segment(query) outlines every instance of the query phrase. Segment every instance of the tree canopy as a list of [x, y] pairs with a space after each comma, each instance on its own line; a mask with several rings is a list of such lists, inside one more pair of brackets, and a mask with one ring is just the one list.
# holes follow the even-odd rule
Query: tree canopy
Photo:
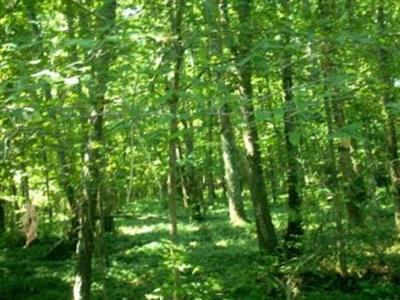
[[[10, 0], [0, 3], [0, 220], [0, 298], [9, 299], [304, 299], [394, 299], [399, 292], [400, 166], [398, 143], [400, 76], [399, 54], [400, 4], [395, 1], [357, 0], [149, 0]], [[67, 261], [62, 267], [54, 261]]]

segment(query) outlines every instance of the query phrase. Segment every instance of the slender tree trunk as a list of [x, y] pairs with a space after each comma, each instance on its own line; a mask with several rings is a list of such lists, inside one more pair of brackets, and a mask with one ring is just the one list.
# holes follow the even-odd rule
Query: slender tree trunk
[[45, 187], [46, 195], [46, 199], [48, 207], [47, 208], [48, 212], [48, 216], [50, 224], [52, 224], [53, 213], [53, 209], [50, 198], [50, 187], [49, 168], [49, 164], [47, 155], [45, 151], [43, 149], [42, 154], [44, 167]]
[[[322, 73], [324, 85], [324, 106], [327, 130], [328, 134], [327, 159], [326, 160], [325, 169], [327, 176], [327, 185], [331, 192], [330, 199], [333, 205], [333, 210], [334, 220], [336, 224], [336, 236], [335, 240], [338, 258], [338, 265], [340, 273], [345, 277], [347, 274], [347, 268], [346, 249], [344, 241], [345, 232], [343, 226], [341, 187], [339, 181], [339, 176], [340, 172], [336, 160], [335, 146], [332, 137], [334, 133], [334, 124], [333, 109], [331, 105], [332, 97], [328, 83], [329, 76], [332, 76], [331, 67], [331, 46], [329, 42], [327, 42], [322, 45], [323, 62], [322, 63]], [[329, 7], [324, 7], [325, 3], [321, 0], [319, 3], [320, 7], [321, 19], [324, 20], [326, 35], [329, 36], [331, 31], [330, 25], [327, 24], [328, 17]]]
[[5, 204], [6, 202], [2, 199], [0, 197], [0, 234], [6, 231], [6, 215]]
[[[178, 237], [177, 216], [176, 205], [178, 193], [177, 192], [178, 177], [177, 160], [176, 152], [178, 143], [178, 111], [179, 93], [181, 86], [181, 73], [183, 68], [184, 54], [184, 49], [182, 43], [182, 20], [186, 4], [186, 0], [170, 0], [170, 18], [171, 30], [175, 37], [174, 43], [172, 45], [173, 61], [173, 78], [170, 87], [172, 94], [169, 100], [169, 106], [171, 117], [169, 132], [169, 160], [168, 183], [169, 216], [170, 218], [170, 237], [173, 247], [178, 244]], [[172, 270], [173, 274], [174, 289], [173, 294], [173, 300], [181, 300], [180, 287], [180, 274], [176, 264], [176, 254], [174, 248], [172, 248], [171, 253], [173, 264]]]
[[79, 221], [79, 214], [77, 206], [77, 202], [75, 194], [75, 190], [72, 179], [74, 173], [71, 166], [71, 163], [67, 161], [65, 150], [63, 149], [63, 145], [59, 144], [58, 152], [58, 158], [60, 162], [60, 172], [59, 179], [67, 200], [71, 213], [70, 225], [71, 227], [69, 232], [68, 237], [71, 242], [76, 243], [78, 239]]
[[18, 194], [17, 187], [14, 181], [13, 176], [12, 172], [9, 177], [9, 185], [10, 193], [12, 196], [12, 200], [13, 200], [10, 204], [10, 232], [12, 238], [10, 243], [14, 246], [16, 242], [15, 236], [17, 222], [15, 213], [18, 209], [18, 205], [17, 196]]
[[[183, 204], [184, 208], [188, 210], [190, 209], [189, 198], [189, 193], [187, 189], [188, 186], [187, 181], [188, 180], [186, 175], [185, 172], [184, 166], [181, 164], [177, 163], [177, 171], [178, 183], [177, 183], [180, 187], [181, 197], [182, 195]], [[182, 161], [183, 161], [183, 159], [182, 148], [179, 140], [177, 140], [176, 151], [176, 158], [177, 162]]]
[[274, 226], [273, 226], [271, 214], [269, 210], [268, 201], [261, 159], [261, 154], [259, 144], [259, 137], [254, 112], [254, 108], [252, 100], [253, 95], [252, 84], [252, 71], [251, 62], [248, 61], [243, 64], [243, 60], [247, 60], [250, 54], [251, 40], [252, 35], [251, 30], [251, 1], [245, 0], [240, 0], [236, 6], [239, 16], [240, 27], [239, 34], [239, 50], [236, 56], [240, 78], [240, 89], [243, 99], [241, 104], [241, 108], [244, 119], [245, 127], [243, 131], [243, 138], [245, 146], [247, 158], [249, 165], [250, 189], [254, 212], [256, 223], [257, 233], [260, 249], [268, 253], [272, 252], [276, 249], [277, 243], [277, 239]]
[[230, 221], [233, 226], [242, 226], [247, 221], [243, 203], [241, 178], [240, 173], [240, 167], [238, 164], [239, 160], [238, 155], [238, 150], [236, 146], [234, 133], [230, 118], [230, 114], [231, 112], [228, 103], [225, 103], [220, 111], [221, 137], [221, 145], [224, 167], [226, 190], [226, 194], [229, 205], [229, 213]]
[[29, 204], [31, 203], [30, 194], [30, 190], [29, 179], [26, 168], [25, 164], [21, 164], [21, 170], [22, 174], [21, 176], [21, 180], [20, 185], [21, 183], [21, 188], [22, 195], [24, 199], [25, 204]]
[[[77, 260], [74, 290], [74, 300], [90, 300], [91, 296], [92, 270], [92, 259], [94, 246], [95, 217], [97, 205], [101, 206], [100, 211], [103, 204], [102, 192], [103, 188], [102, 168], [104, 167], [103, 148], [103, 132], [105, 101], [106, 86], [108, 79], [107, 73], [111, 62], [112, 57], [108, 49], [102, 50], [106, 51], [93, 63], [92, 68], [94, 79], [94, 84], [90, 99], [92, 107], [89, 122], [89, 132], [85, 156], [83, 177], [84, 183], [84, 196], [79, 207], [79, 240], [77, 246]], [[103, 42], [112, 29], [115, 20], [116, 6], [116, 0], [104, 0], [99, 12], [103, 17], [99, 23], [100, 32], [99, 39]], [[104, 226], [101, 221], [100, 226]]]
[[299, 237], [303, 234], [301, 208], [302, 200], [300, 190], [301, 181], [299, 177], [301, 176], [301, 167], [299, 161], [299, 156], [298, 141], [290, 137], [296, 133], [296, 128], [297, 124], [296, 115], [296, 107], [293, 98], [293, 82], [292, 59], [290, 51], [286, 48], [290, 46], [291, 41], [290, 34], [290, 13], [288, 0], [283, 0], [282, 3], [286, 14], [285, 23], [288, 27], [285, 31], [285, 49], [283, 55], [282, 82], [286, 107], [284, 115], [284, 122], [285, 142], [287, 153], [287, 175], [288, 197], [288, 224], [285, 239], [287, 244], [289, 256], [295, 255], [298, 250]]
[[[328, 141], [326, 165], [325, 170], [327, 174], [327, 185], [331, 193], [330, 198], [333, 204], [333, 211], [336, 227], [336, 245], [338, 257], [338, 263], [340, 272], [343, 276], [347, 274], [347, 263], [345, 246], [344, 239], [345, 232], [343, 226], [343, 215], [342, 211], [341, 190], [338, 181], [338, 175], [339, 173], [336, 161], [335, 146], [332, 139], [329, 139]], [[333, 132], [333, 120], [331, 108], [329, 104], [331, 98], [325, 95], [324, 100], [324, 105], [326, 121], [329, 136], [332, 136]], [[324, 86], [325, 94], [327, 94], [327, 85]]]
[[[270, 144], [268, 142], [267, 150], [270, 155], [268, 160], [267, 177], [269, 178], [272, 201], [276, 203], [278, 198], [279, 190], [279, 173], [278, 171], [279, 161], [276, 157], [274, 149], [277, 143], [272, 142], [273, 137], [272, 135]], [[270, 100], [268, 101], [264, 101], [261, 104], [261, 108], [263, 111], [267, 111], [271, 112], [271, 118], [274, 119], [272, 100], [273, 100], [272, 95], [270, 84], [270, 79], [266, 76], [267, 96]], [[275, 122], [273, 122], [273, 131], [275, 134], [277, 140], [280, 135], [280, 131], [277, 128]]]
[[[351, 140], [342, 138], [337, 148], [339, 158], [339, 162], [338, 170], [340, 174], [341, 184], [347, 198], [346, 205], [350, 223], [358, 225], [363, 221], [362, 209], [362, 204], [366, 195], [362, 175], [358, 173], [353, 162], [351, 153], [352, 149]], [[337, 55], [337, 50], [332, 40], [332, 21], [336, 14], [336, 5], [335, 1], [327, 1], [325, 2], [321, 0], [319, 4], [322, 17], [324, 21], [323, 29], [329, 40], [324, 43], [322, 49], [323, 56], [322, 59], [322, 67], [325, 81], [333, 79], [337, 74], [337, 70], [333, 61]], [[331, 113], [334, 122], [333, 124], [336, 130], [341, 131], [346, 125], [346, 120], [344, 110], [344, 99], [341, 97], [338, 85], [326, 83], [328, 91], [330, 95], [330, 101], [326, 105], [330, 106]]]
[[[206, 166], [205, 179], [205, 183], [207, 190], [207, 202], [204, 208], [205, 210], [208, 205], [213, 205], [216, 199], [214, 176], [213, 172], [214, 168], [213, 147], [213, 134], [214, 120], [214, 116], [210, 115], [208, 120], [207, 141], [207, 149]], [[212, 109], [211, 108], [211, 101], [208, 102], [208, 110]]]
[[184, 134], [184, 140], [186, 151], [186, 162], [184, 166], [186, 190], [188, 195], [188, 201], [191, 218], [196, 221], [202, 221], [204, 217], [202, 211], [203, 196], [202, 189], [202, 183], [199, 177], [199, 173], [197, 169], [191, 160], [193, 156], [194, 152], [194, 141], [193, 132], [190, 125], [188, 121], [183, 120]]
[[[398, 152], [398, 146], [397, 133], [396, 118], [389, 106], [397, 101], [392, 85], [393, 85], [393, 79], [391, 73], [390, 67], [392, 63], [392, 57], [387, 47], [383, 44], [381, 44], [379, 50], [380, 76], [381, 78], [383, 90], [382, 100], [386, 115], [386, 122], [387, 152], [390, 168], [390, 172], [393, 189], [394, 209], [395, 209], [394, 216], [396, 229], [400, 232], [400, 162]], [[385, 2], [380, 2], [378, 9], [377, 21], [381, 35], [381, 37], [385, 36], [385, 32], [387, 31], [387, 27], [385, 18], [384, 5]]]

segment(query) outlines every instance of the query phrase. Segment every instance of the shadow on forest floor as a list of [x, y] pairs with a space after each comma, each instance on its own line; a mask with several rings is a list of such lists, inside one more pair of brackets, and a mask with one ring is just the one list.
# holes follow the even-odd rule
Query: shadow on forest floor
[[[175, 257], [171, 256], [168, 219], [162, 213], [154, 215], [154, 206], [151, 211], [146, 209], [135, 213], [138, 217], [125, 217], [116, 219], [116, 233], [105, 236], [110, 265], [104, 277], [100, 277], [98, 260], [94, 260], [94, 299], [102, 299], [101, 284], [105, 284], [108, 299], [168, 299], [173, 285], [171, 268], [174, 266], [180, 270], [181, 292], [185, 299], [287, 299], [289, 291], [292, 295], [299, 293], [303, 299], [398, 299], [400, 294], [400, 247], [386, 223], [373, 227], [366, 236], [362, 228], [349, 230], [346, 240], [346, 254], [350, 275], [345, 279], [337, 273], [337, 257], [334, 245], [335, 235], [331, 224], [327, 221], [325, 227], [307, 231], [304, 240], [304, 253], [299, 259], [283, 262], [273, 257], [261, 257], [258, 250], [253, 223], [237, 229], [231, 227], [224, 209], [216, 210], [202, 223], [190, 223], [184, 215], [180, 215], [179, 230], [180, 245], [175, 249]], [[58, 239], [47, 237], [38, 241], [28, 249], [22, 249], [20, 245], [16, 247], [8, 247], [2, 240], [0, 256], [0, 299], [70, 299], [74, 267], [73, 258], [56, 261], [43, 260], [43, 255]]]

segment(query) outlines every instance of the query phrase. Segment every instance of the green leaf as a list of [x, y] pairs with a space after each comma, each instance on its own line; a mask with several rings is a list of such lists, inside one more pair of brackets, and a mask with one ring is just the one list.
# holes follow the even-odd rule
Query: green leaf
[[301, 138], [301, 132], [299, 131], [293, 131], [289, 133], [289, 140], [291, 144], [295, 146], [299, 145]]

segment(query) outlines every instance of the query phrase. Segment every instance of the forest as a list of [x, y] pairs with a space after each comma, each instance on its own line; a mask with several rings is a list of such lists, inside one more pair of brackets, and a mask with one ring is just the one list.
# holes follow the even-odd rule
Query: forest
[[400, 119], [400, 2], [394, 0], [0, 0], [0, 300], [117, 299], [170, 300], [345, 299], [400, 299], [400, 163], [398, 146]]

